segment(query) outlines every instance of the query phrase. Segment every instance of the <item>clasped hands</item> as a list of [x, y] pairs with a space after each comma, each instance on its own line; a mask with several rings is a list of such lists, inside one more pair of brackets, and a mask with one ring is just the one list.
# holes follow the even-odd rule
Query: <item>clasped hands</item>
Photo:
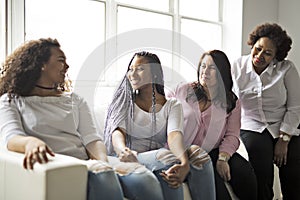
[[[189, 172], [190, 168], [188, 163], [186, 164], [176, 164], [171, 167], [167, 170], [163, 170], [160, 174], [162, 176], [163, 180], [165, 180], [171, 188], [177, 188], [181, 186], [185, 179], [185, 178]], [[137, 152], [132, 150], [127, 147], [126, 147], [118, 154], [118, 158], [123, 162], [138, 162], [137, 156]]]
[[160, 174], [164, 180], [168, 183], [169, 187], [173, 188], [177, 188], [181, 186], [184, 181], [186, 177], [189, 172], [190, 168], [189, 164], [175, 164], [167, 170], [163, 170]]
[[120, 161], [125, 162], [138, 162], [137, 156], [137, 152], [132, 150], [127, 147], [125, 147], [118, 155], [118, 159], [119, 157]]

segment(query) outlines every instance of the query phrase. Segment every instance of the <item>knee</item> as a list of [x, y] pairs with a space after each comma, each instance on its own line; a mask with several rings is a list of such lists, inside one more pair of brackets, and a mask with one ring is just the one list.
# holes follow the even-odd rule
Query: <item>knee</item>
[[89, 171], [96, 173], [104, 172], [109, 171], [113, 170], [112, 169], [112, 167], [107, 163], [102, 161], [96, 160], [91, 160], [88, 164], [87, 166]]
[[159, 161], [165, 165], [165, 166], [170, 165], [174, 163], [178, 162], [178, 160], [174, 154], [169, 150], [165, 149], [161, 149], [157, 152], [156, 159]]
[[196, 145], [191, 145], [189, 149], [187, 151], [188, 157], [191, 165], [197, 168], [202, 168], [203, 164], [204, 164], [210, 161], [210, 157], [205, 150]]
[[117, 174], [123, 176], [134, 173], [138, 174], [139, 173], [143, 173], [147, 171], [146, 167], [140, 164], [141, 163], [131, 162], [121, 162], [117, 164], [114, 164], [114, 169]]

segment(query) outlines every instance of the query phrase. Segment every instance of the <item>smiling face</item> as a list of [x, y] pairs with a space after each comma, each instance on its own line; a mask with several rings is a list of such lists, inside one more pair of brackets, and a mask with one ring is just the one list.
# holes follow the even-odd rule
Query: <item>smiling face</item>
[[212, 87], [217, 85], [217, 68], [211, 56], [210, 55], [206, 55], [203, 59], [201, 63], [200, 70], [200, 74], [199, 81], [200, 79], [200, 84], [205, 87]]
[[148, 86], [152, 83], [152, 76], [149, 62], [148, 61], [148, 60], [141, 56], [135, 56], [135, 57], [132, 62], [132, 64], [129, 68], [128, 73], [127, 71], [127, 76], [133, 89], [135, 90], [142, 89]]
[[266, 37], [262, 37], [255, 43], [251, 51], [252, 59], [252, 63], [255, 70], [258, 74], [259, 74], [265, 70], [268, 65], [269, 65], [276, 55], [276, 50], [277, 52], [276, 46], [273, 42], [273, 41]]
[[60, 83], [64, 83], [67, 70], [68, 70], [69, 66], [66, 62], [66, 58], [64, 53], [60, 48], [56, 47], [52, 47], [51, 50], [51, 55], [47, 63], [45, 63], [42, 69], [42, 71], [40, 81], [42, 85], [47, 86], [51, 86], [56, 85]]

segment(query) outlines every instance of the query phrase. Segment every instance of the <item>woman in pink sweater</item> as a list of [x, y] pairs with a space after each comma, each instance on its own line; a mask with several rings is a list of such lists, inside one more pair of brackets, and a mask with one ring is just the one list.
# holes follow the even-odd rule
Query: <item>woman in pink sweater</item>
[[216, 193], [217, 199], [227, 200], [231, 198], [224, 183], [225, 181], [229, 182], [238, 198], [242, 200], [246, 199], [253, 200], [257, 198], [256, 179], [253, 169], [248, 161], [241, 156], [236, 151], [240, 145], [239, 134], [241, 125], [240, 120], [241, 111], [239, 101], [236, 96], [232, 91], [232, 80], [230, 68], [230, 63], [226, 55], [221, 51], [217, 50], [213, 50], [203, 54], [198, 65], [197, 76], [198, 81], [191, 83], [180, 83], [175, 90], [169, 93], [168, 97], [174, 97], [180, 100], [182, 104], [184, 113], [184, 137], [185, 145], [197, 144], [203, 148], [208, 152], [212, 159], [215, 173]]

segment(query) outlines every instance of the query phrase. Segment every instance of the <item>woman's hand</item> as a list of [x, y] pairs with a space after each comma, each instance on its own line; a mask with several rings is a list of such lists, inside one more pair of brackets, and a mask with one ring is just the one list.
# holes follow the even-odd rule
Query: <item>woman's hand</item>
[[230, 167], [228, 163], [229, 162], [217, 160], [216, 167], [217, 171], [221, 178], [225, 181], [230, 181], [231, 177], [230, 171]]
[[31, 137], [27, 142], [25, 146], [25, 156], [23, 161], [23, 165], [25, 169], [33, 169], [33, 165], [37, 162], [40, 163], [47, 163], [49, 160], [47, 156], [47, 154], [54, 156], [54, 152], [52, 151], [50, 147], [49, 147], [42, 141], [36, 138]]
[[189, 164], [175, 164], [167, 170], [166, 171], [162, 171], [160, 174], [162, 177], [168, 184], [171, 188], [177, 188], [181, 186], [190, 170]]
[[137, 156], [137, 152], [129, 149], [128, 147], [125, 147], [119, 154], [118, 156], [120, 160], [120, 161], [125, 162], [138, 162]]
[[279, 167], [283, 166], [281, 165], [286, 165], [287, 161], [288, 144], [290, 142], [286, 142], [281, 139], [278, 139], [277, 143], [275, 144], [274, 155], [274, 163]]

